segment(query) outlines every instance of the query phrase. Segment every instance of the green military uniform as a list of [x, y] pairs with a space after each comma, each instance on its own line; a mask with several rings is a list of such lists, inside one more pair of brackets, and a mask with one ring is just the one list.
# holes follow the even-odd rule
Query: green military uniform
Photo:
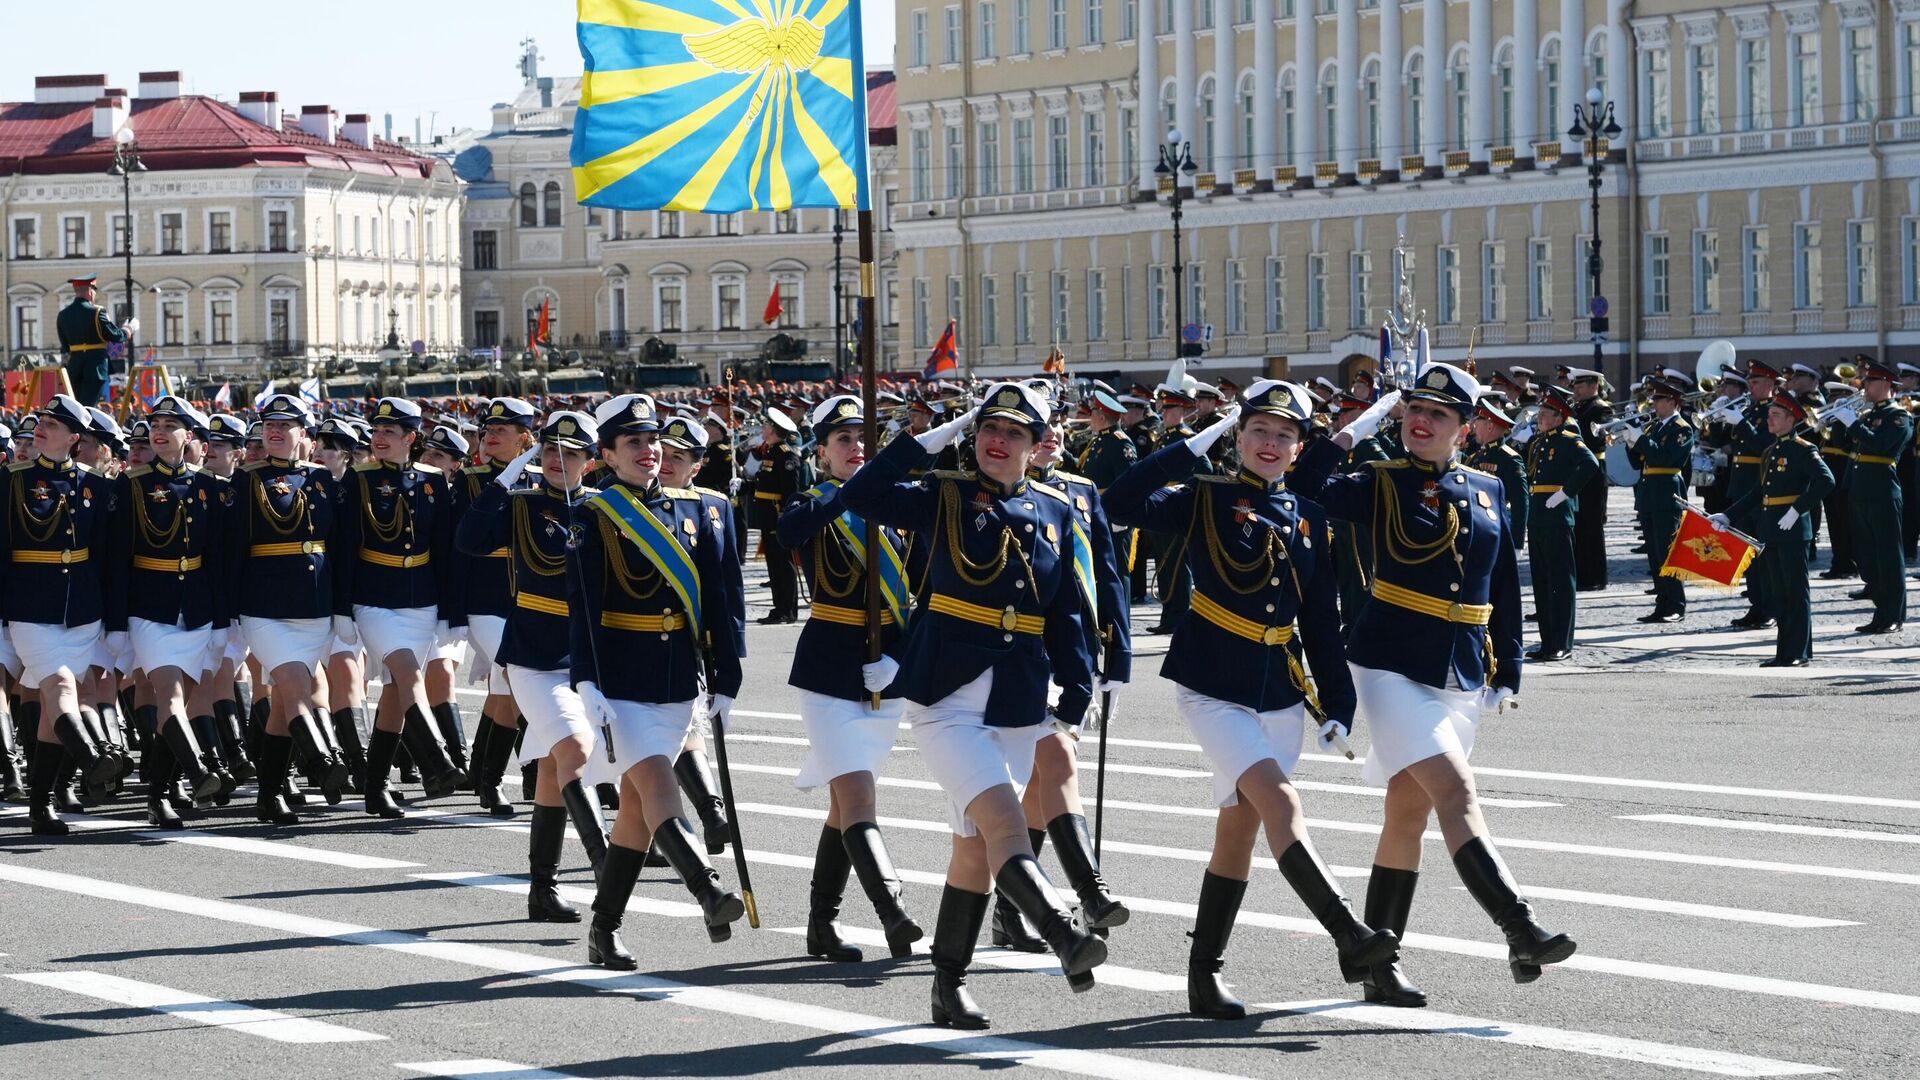
[[[1132, 437], [1117, 425], [1094, 433], [1075, 461], [1075, 471], [1089, 480], [1102, 492], [1129, 469], [1141, 456]], [[1122, 577], [1131, 582], [1134, 578], [1132, 570], [1136, 563], [1138, 538], [1135, 530], [1116, 528], [1112, 540]], [[1137, 594], [1129, 584], [1129, 599], [1137, 599]]]
[[[1833, 476], [1815, 447], [1804, 439], [1792, 434], [1775, 440], [1762, 454], [1760, 483], [1731, 505], [1725, 516], [1735, 522], [1745, 520], [1754, 527], [1753, 535], [1764, 547], [1754, 561], [1754, 572], [1761, 577], [1778, 623], [1775, 658], [1763, 666], [1803, 666], [1811, 658], [1811, 604], [1808, 577], [1807, 545], [1811, 535], [1811, 514], [1833, 485]], [[1791, 525], [1780, 527], [1789, 510], [1794, 512]]]
[[[1575, 557], [1577, 588], [1581, 591], [1598, 591], [1605, 588], [1609, 579], [1605, 543], [1605, 527], [1611, 481], [1600, 471], [1570, 493], [1578, 504], [1575, 525]], [[1572, 423], [1596, 460], [1608, 451], [1608, 437], [1602, 429], [1617, 417], [1612, 403], [1599, 395], [1575, 402]]]
[[[1581, 489], [1600, 471], [1599, 462], [1577, 431], [1564, 419], [1561, 425], [1530, 440], [1526, 451], [1530, 485], [1529, 530], [1529, 558], [1541, 644], [1529, 657], [1536, 660], [1563, 660], [1572, 649], [1576, 610], [1575, 519]], [[1566, 494], [1566, 499], [1555, 506], [1547, 506], [1555, 494]]]
[[1496, 476], [1502, 483], [1513, 543], [1517, 550], [1525, 547], [1530, 501], [1526, 459], [1521, 451], [1505, 438], [1497, 442], [1476, 448], [1466, 461], [1469, 467]]
[[57, 331], [74, 397], [84, 405], [93, 406], [99, 403], [108, 378], [108, 349], [110, 345], [127, 341], [129, 336], [126, 330], [114, 323], [103, 308], [77, 296], [57, 317]]
[[1659, 621], [1662, 617], [1684, 615], [1686, 603], [1681, 579], [1661, 575], [1661, 569], [1681, 523], [1686, 469], [1697, 437], [1691, 423], [1677, 414], [1667, 419], [1651, 421], [1644, 433], [1625, 450], [1641, 475], [1635, 486], [1636, 508], [1645, 529], [1647, 558], [1655, 588], [1655, 610], [1646, 621]]
[[1850, 428], [1835, 424], [1817, 436], [1816, 443], [1835, 480], [1834, 488], [1827, 497], [1823, 508], [1830, 540], [1831, 556], [1829, 569], [1822, 574], [1823, 578], [1834, 579], [1853, 577], [1857, 571], [1857, 559], [1854, 546], [1849, 490], [1849, 477], [1853, 447], [1853, 433]]
[[[1732, 512], [1732, 508], [1760, 485], [1760, 467], [1764, 454], [1773, 441], [1766, 424], [1767, 401], [1762, 400], [1749, 406], [1741, 422], [1732, 426], [1729, 437], [1730, 467], [1726, 514], [1736, 528], [1752, 533], [1757, 526]], [[1775, 617], [1772, 600], [1767, 591], [1767, 578], [1756, 573], [1748, 576], [1748, 598], [1752, 610], [1734, 624], [1748, 623], [1757, 628]]]
[[1897, 463], [1913, 443], [1914, 419], [1896, 403], [1889, 401], [1870, 407], [1848, 430], [1851, 445], [1847, 497], [1856, 562], [1875, 611], [1868, 627], [1889, 631], [1903, 623], [1906, 612], [1905, 567], [1901, 547], [1904, 495], [1896, 474]]

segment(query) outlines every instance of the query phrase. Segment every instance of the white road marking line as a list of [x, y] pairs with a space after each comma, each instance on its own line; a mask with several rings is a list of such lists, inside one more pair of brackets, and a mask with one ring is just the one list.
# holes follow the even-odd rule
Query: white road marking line
[[395, 1068], [442, 1080], [578, 1080], [570, 1074], [491, 1059], [472, 1059], [418, 1063], [396, 1063]]
[[137, 833], [141, 838], [215, 848], [251, 854], [331, 865], [351, 869], [400, 869], [414, 867], [420, 863], [308, 847], [300, 844], [192, 831], [154, 831]]
[[1920, 844], [1920, 834], [1907, 834], [1783, 823], [1739, 820], [1680, 814], [1647, 814], [1643, 815], [1620, 815], [1620, 820], [1686, 825], [1732, 830], [1812, 836], [1834, 839], [1861, 840], [1887, 843]]
[[1327, 1016], [1385, 1027], [1428, 1032], [1726, 1076], [1745, 1077], [1793, 1076], [1832, 1073], [1840, 1070], [1745, 1055], [1670, 1045], [1649, 1041], [1467, 1017], [1427, 1009], [1409, 1010], [1346, 1000], [1325, 1000], [1250, 1005], [1250, 1010], [1275, 1011], [1291, 1014]]
[[386, 1036], [191, 993], [151, 983], [135, 981], [89, 970], [9, 974], [8, 978], [212, 1026], [223, 1027], [279, 1042], [304, 1044], [385, 1041]]
[[[1545, 887], [1528, 884], [1524, 890], [1529, 899], [1545, 899], [1585, 905], [1613, 907], [1793, 929], [1818, 929], [1862, 925], [1858, 922], [1732, 907]], [[1455, 891], [1464, 891], [1464, 887], [1455, 886]]]
[[[1775, 800], [1824, 802], [1898, 809], [1920, 809], [1920, 800], [1833, 793], [1804, 792], [1769, 788], [1719, 785], [1475, 766], [1474, 771], [1478, 776], [1498, 776], [1583, 785], [1624, 787], [1693, 793], [1740, 796]], [[1127, 748], [1162, 750], [1198, 754], [1203, 751], [1197, 743], [1134, 739], [1109, 736], [1109, 745]], [[792, 721], [800, 721], [798, 713], [760, 712], [735, 709], [733, 716]], [[1304, 753], [1301, 760], [1358, 767], [1359, 761], [1349, 762], [1344, 756]]]
[[1210, 1080], [1227, 1075], [1154, 1060], [1062, 1048], [1002, 1037], [973, 1035], [895, 1019], [828, 1008], [776, 997], [679, 983], [655, 977], [563, 963], [517, 950], [427, 938], [416, 934], [386, 930], [5, 863], [0, 863], [0, 879], [57, 891], [312, 938], [316, 937], [552, 982], [573, 984], [757, 1021], [894, 1044], [925, 1047], [953, 1055], [997, 1061], [1110, 1080]]
[[[1095, 970], [1096, 983], [1156, 993], [1183, 992], [1187, 986], [1184, 978], [1146, 970], [1104, 964]], [[1056, 977], [1063, 975], [1057, 960], [1050, 954], [1030, 954], [997, 947], [988, 946], [975, 949], [973, 963], [1014, 970], [1028, 971]], [[841, 936], [846, 942], [885, 950], [887, 946], [884, 932], [867, 928], [841, 925]], [[805, 926], [769, 928], [774, 932], [804, 937], [808, 931]], [[923, 941], [914, 950], [917, 955], [927, 952]]]

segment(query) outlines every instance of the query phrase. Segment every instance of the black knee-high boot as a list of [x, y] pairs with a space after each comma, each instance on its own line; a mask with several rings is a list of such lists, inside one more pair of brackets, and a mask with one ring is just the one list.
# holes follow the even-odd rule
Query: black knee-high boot
[[368, 814], [386, 819], [400, 819], [406, 816], [405, 811], [394, 801], [389, 780], [395, 753], [400, 744], [401, 734], [376, 727], [372, 733], [367, 752], [367, 770], [362, 786], [365, 798], [365, 809]]
[[328, 803], [333, 806], [342, 801], [351, 774], [342, 754], [335, 750], [320, 720], [310, 709], [302, 707], [296, 710], [289, 718], [289, 732], [300, 755], [305, 760], [319, 784]]
[[674, 817], [662, 822], [654, 833], [654, 845], [669, 861], [703, 911], [705, 924], [711, 941], [717, 943], [731, 938], [731, 925], [745, 914], [744, 902], [738, 894], [722, 888], [717, 873], [708, 863], [704, 854], [694, 846], [694, 834], [684, 818]]
[[566, 808], [535, 805], [531, 815], [529, 841], [530, 888], [528, 898], [528, 917], [533, 922], [579, 922], [582, 917], [579, 909], [565, 902], [558, 893], [557, 875], [567, 821]]
[[[990, 927], [992, 945], [1039, 955], [1048, 951], [1047, 943], [1035, 933], [1005, 892], [997, 890], [993, 895], [993, 910]], [[1028, 828], [1028, 834], [1031, 848], [1036, 859], [1044, 848], [1048, 835], [1047, 829]]]
[[[1371, 870], [1364, 911], [1367, 925], [1391, 932], [1399, 939], [1403, 940], [1419, 875], [1417, 871], [1387, 867], [1375, 864]], [[1425, 1007], [1427, 995], [1406, 977], [1397, 961], [1371, 967], [1364, 981], [1365, 1001], [1409, 1008]]]
[[1280, 855], [1279, 868], [1288, 883], [1336, 943], [1343, 977], [1350, 983], [1362, 982], [1370, 966], [1393, 961], [1397, 956], [1397, 939], [1393, 934], [1368, 927], [1353, 916], [1349, 901], [1342, 895], [1329, 870], [1313, 848], [1297, 840]]
[[1125, 905], [1111, 895], [1095, 857], [1086, 819], [1080, 814], [1063, 814], [1049, 822], [1048, 829], [1069, 883], [1080, 900], [1085, 924], [1091, 928], [1103, 930], [1125, 924], [1131, 915]]
[[[584, 782], [577, 778], [561, 787], [563, 803], [577, 835], [581, 842], [597, 882], [602, 876], [604, 859], [609, 849], [609, 833], [601, 809], [585, 789]], [[527, 788], [529, 795], [533, 789]]]
[[423, 787], [428, 797], [438, 798], [454, 794], [467, 779], [465, 772], [454, 765], [445, 746], [441, 744], [436, 723], [416, 706], [408, 706], [401, 737], [420, 772]]
[[588, 962], [618, 970], [635, 970], [638, 962], [625, 947], [618, 932], [623, 922], [625, 910], [641, 870], [642, 852], [613, 843], [606, 851], [592, 909], [593, 913], [588, 936]]
[[1191, 941], [1187, 979], [1190, 1016], [1214, 1019], [1240, 1019], [1246, 1016], [1246, 1005], [1229, 992], [1222, 976], [1226, 948], [1248, 883], [1206, 871], [1203, 876], [1194, 929], [1188, 933]]
[[88, 729], [83, 727], [79, 715], [63, 714], [54, 719], [54, 731], [62, 746], [75, 764], [84, 783], [97, 802], [107, 798], [109, 786], [117, 782], [118, 772], [117, 762], [101, 753]]
[[480, 793], [490, 737], [494, 725], [483, 710], [478, 719], [472, 737], [468, 769], [471, 786], [479, 799], [483, 808], [492, 809]]
[[1036, 928], [1059, 960], [1073, 993], [1084, 992], [1093, 986], [1092, 970], [1106, 960], [1106, 943], [1097, 936], [1085, 933], [1075, 926], [1071, 913], [1033, 856], [1016, 855], [1004, 863], [995, 878], [997, 888], [1007, 892], [1017, 908]]
[[878, 826], [870, 822], [860, 822], [847, 827], [842, 835], [851, 864], [858, 876], [864, 892], [880, 920], [893, 958], [910, 956], [912, 944], [924, 938], [924, 931], [903, 907], [901, 883], [891, 861]]
[[366, 770], [366, 750], [361, 734], [361, 707], [348, 707], [331, 711], [329, 715], [330, 724], [342, 758], [348, 769], [348, 790], [355, 793], [364, 794], [364, 778]]
[[283, 796], [292, 755], [292, 739], [288, 737], [262, 732], [258, 762], [258, 789], [256, 799], [256, 818], [262, 822], [275, 825], [288, 826], [300, 824], [300, 818], [287, 804]]
[[[516, 811], [513, 800], [507, 798], [502, 789], [503, 778], [514, 749], [514, 741], [498, 725], [483, 719], [474, 741], [474, 782], [479, 804], [495, 817], [512, 818]], [[522, 793], [530, 799], [533, 795], [533, 789], [529, 788]]]
[[184, 829], [184, 823], [167, 798], [167, 789], [178, 769], [171, 741], [163, 738], [152, 738], [143, 759], [142, 772], [147, 788], [148, 824], [162, 829], [173, 830]]
[[233, 775], [221, 753], [221, 742], [218, 727], [212, 715], [200, 715], [192, 718], [188, 723], [201, 751], [201, 761], [208, 772], [219, 778], [222, 786], [214, 798], [215, 805], [226, 806], [238, 785], [238, 779]]
[[60, 818], [56, 803], [55, 791], [63, 764], [64, 755], [55, 747], [43, 745], [38, 748], [30, 765], [29, 794], [31, 831], [33, 835], [48, 836], [68, 836], [69, 826]]
[[214, 703], [214, 721], [223, 756], [229, 772], [237, 782], [245, 782], [257, 778], [257, 769], [249, 753], [241, 712], [232, 699], [222, 699]]
[[139, 736], [139, 744], [143, 752], [139, 769], [141, 780], [151, 785], [151, 780], [145, 773], [145, 754], [150, 753], [158, 741], [156, 728], [157, 718], [157, 706], [136, 706], [128, 714], [132, 719], [131, 730]]
[[710, 856], [723, 853], [729, 840], [729, 825], [725, 812], [724, 801], [718, 793], [718, 786], [705, 754], [699, 751], [683, 750], [676, 760], [673, 767], [678, 782], [701, 823], [706, 850]]
[[948, 883], [943, 890], [931, 946], [934, 975], [931, 1004], [931, 1019], [935, 1025], [965, 1030], [983, 1030], [990, 1027], [990, 1018], [975, 1003], [966, 985], [966, 975], [989, 904], [989, 896], [962, 890]]
[[836, 921], [851, 869], [851, 863], [841, 830], [830, 826], [823, 826], [817, 845], [812, 875], [806, 941], [807, 955], [837, 962], [857, 962], [864, 958], [859, 948], [844, 941]]
[[230, 790], [222, 776], [208, 770], [201, 756], [201, 750], [190, 724], [183, 718], [174, 715], [166, 721], [159, 734], [171, 752], [175, 766], [191, 785], [194, 804], [198, 806], [210, 805], [222, 792]]
[[1565, 960], [1576, 952], [1576, 943], [1565, 934], [1550, 934], [1534, 920], [1530, 904], [1519, 895], [1518, 888], [1498, 853], [1487, 839], [1476, 836], [1454, 853], [1453, 862], [1469, 892], [1502, 930], [1509, 944], [1510, 968], [1517, 983], [1529, 983], [1539, 978], [1543, 966]]
[[469, 758], [463, 718], [454, 702], [444, 702], [430, 705], [431, 714], [453, 767], [463, 772], [469, 772]]
[[0, 799], [11, 801], [20, 801], [24, 799], [27, 786], [26, 764], [20, 750], [19, 742], [10, 713], [0, 713]]

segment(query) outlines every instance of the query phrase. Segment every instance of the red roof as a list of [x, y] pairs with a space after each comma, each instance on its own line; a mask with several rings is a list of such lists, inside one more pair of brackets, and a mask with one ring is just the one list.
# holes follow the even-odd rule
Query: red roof
[[[130, 118], [143, 164], [154, 171], [243, 167], [309, 167], [422, 178], [431, 175], [437, 159], [421, 156], [398, 144], [375, 138], [371, 149], [337, 141], [331, 145], [297, 128], [298, 114], [290, 114], [281, 131], [258, 124], [223, 102], [198, 95], [171, 99], [134, 99]], [[92, 136], [94, 104], [0, 103], [0, 173], [55, 174], [105, 172], [112, 160], [114, 140]]]
[[869, 143], [873, 145], [896, 145], [896, 111], [897, 81], [893, 71], [871, 71], [867, 73]]

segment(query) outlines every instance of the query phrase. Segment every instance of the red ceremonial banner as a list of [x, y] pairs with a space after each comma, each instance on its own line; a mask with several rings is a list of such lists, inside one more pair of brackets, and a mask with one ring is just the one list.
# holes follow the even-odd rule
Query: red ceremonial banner
[[1737, 586], [1760, 548], [1752, 539], [1734, 530], [1717, 531], [1708, 518], [1691, 507], [1687, 507], [1660, 572], [1663, 576], [1733, 588]]

